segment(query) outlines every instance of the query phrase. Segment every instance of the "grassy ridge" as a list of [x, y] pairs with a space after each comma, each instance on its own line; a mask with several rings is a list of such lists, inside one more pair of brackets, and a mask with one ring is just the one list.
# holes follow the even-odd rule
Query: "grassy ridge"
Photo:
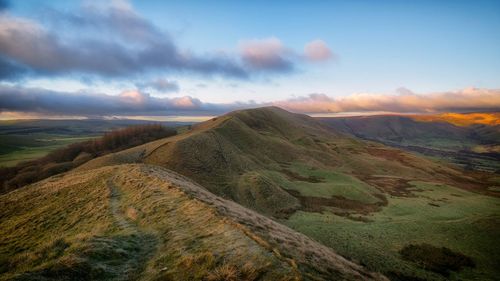
[[266, 218], [229, 201], [225, 201], [179, 175], [157, 167], [141, 165], [123, 165], [102, 168], [85, 172], [70, 172], [0, 196], [0, 205], [3, 211], [0, 217], [0, 280], [215, 280], [328, 280], [332, 278], [342, 280], [385, 280], [382, 276], [369, 273], [359, 266], [345, 260], [327, 248]]

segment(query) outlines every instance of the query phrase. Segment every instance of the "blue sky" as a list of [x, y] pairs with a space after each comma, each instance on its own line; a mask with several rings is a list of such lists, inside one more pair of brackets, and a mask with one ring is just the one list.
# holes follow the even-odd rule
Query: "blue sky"
[[[235, 42], [247, 38], [263, 38], [275, 36], [293, 48], [301, 49], [305, 41], [320, 38], [329, 44], [338, 57], [338, 61], [319, 70], [308, 78], [319, 84], [325, 78], [331, 80], [322, 87], [342, 94], [364, 91], [390, 91], [402, 86], [421, 92], [447, 90], [471, 86], [482, 87], [498, 87], [500, 72], [500, 1], [405, 1], [356, 1], [221, 1], [216, 5], [207, 5], [202, 1], [172, 1], [163, 9], [158, 9], [155, 4], [163, 1], [137, 3], [137, 9], [163, 26], [170, 26], [173, 31], [178, 33], [182, 42], [198, 50], [234, 47]], [[291, 77], [289, 83], [297, 77]], [[319, 73], [322, 77], [315, 79]]]
[[[128, 52], [130, 46], [143, 39], [119, 37], [108, 40], [113, 31], [104, 32], [102, 27], [96, 28], [89, 23], [98, 18], [106, 27], [110, 18], [102, 15], [112, 14], [114, 8], [137, 17], [140, 27], [147, 26], [148, 36], [157, 38], [143, 40], [145, 48], [160, 42], [163, 49], [175, 44], [175, 54], [190, 53], [191, 60], [158, 62], [161, 58], [151, 58], [149, 62], [139, 66], [125, 59], [120, 65], [137, 67], [138, 71], [128, 70], [126, 74], [118, 70], [41, 52], [39, 56], [43, 58], [50, 57], [68, 63], [55, 65], [37, 60], [30, 60], [12, 51], [12, 46], [0, 47], [0, 57], [7, 58], [9, 65], [22, 66], [23, 74], [0, 80], [5, 90], [14, 87], [26, 95], [37, 95], [33, 89], [58, 92], [60, 98], [77, 93], [89, 95], [119, 96], [126, 91], [173, 104], [179, 99], [189, 97], [192, 104], [205, 105], [199, 114], [216, 113], [235, 108], [270, 104], [287, 105], [307, 102], [321, 104], [309, 110], [333, 112], [358, 109], [390, 111], [403, 108], [411, 112], [408, 104], [401, 105], [400, 95], [440, 97], [455, 93], [466, 99], [466, 93], [474, 92], [483, 103], [470, 109], [476, 110], [481, 108], [496, 109], [500, 79], [500, 1], [210, 1], [114, 1], [110, 4], [87, 1], [42, 1], [28, 0], [5, 2], [6, 9], [1, 13], [7, 23], [26, 19], [42, 27], [48, 36], [29, 40], [49, 40], [53, 34], [60, 39], [54, 45], [69, 54], [76, 50], [65, 48], [65, 43], [80, 42], [82, 36], [102, 43], [103, 52], [113, 52], [108, 46], [119, 41], [119, 51]], [[386, 102], [387, 106], [345, 106], [345, 102], [352, 102], [353, 97], [371, 95], [372, 100], [380, 96], [392, 97], [399, 106]], [[456, 108], [466, 110], [470, 108], [447, 104], [442, 106], [415, 107], [414, 111], [444, 110]], [[313, 54], [325, 54], [316, 58], [309, 56], [303, 47], [315, 41]], [[178, 114], [173, 106], [164, 110], [155, 108], [154, 114]], [[29, 110], [17, 105], [0, 107], [5, 112]], [[151, 116], [148, 107], [143, 107], [139, 113]], [[127, 22], [120, 20], [118, 28], [127, 28]], [[153, 55], [161, 57], [162, 49], [158, 48]], [[300, 106], [288, 106], [298, 111], [303, 111]], [[487, 99], [491, 100], [490, 107], [484, 104]], [[42, 114], [51, 114], [48, 107]], [[31, 32], [28, 27], [21, 32]], [[110, 63], [122, 58], [117, 56]], [[92, 54], [85, 60], [92, 60]]]

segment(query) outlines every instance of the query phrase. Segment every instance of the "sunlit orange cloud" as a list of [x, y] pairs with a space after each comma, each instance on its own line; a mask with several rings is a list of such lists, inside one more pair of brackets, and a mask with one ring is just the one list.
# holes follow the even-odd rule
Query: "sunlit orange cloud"
[[375, 112], [418, 113], [425, 113], [444, 112], [451, 111], [455, 112], [470, 111], [500, 111], [500, 90], [496, 89], [488, 89], [469, 88], [458, 91], [448, 92], [441, 92], [425, 94], [416, 94], [406, 89], [399, 89], [396, 94], [391, 95], [383, 94], [362, 93], [340, 98], [332, 98], [324, 94], [310, 94], [309, 96], [274, 102], [273, 104], [295, 112], [310, 113], [366, 112]]

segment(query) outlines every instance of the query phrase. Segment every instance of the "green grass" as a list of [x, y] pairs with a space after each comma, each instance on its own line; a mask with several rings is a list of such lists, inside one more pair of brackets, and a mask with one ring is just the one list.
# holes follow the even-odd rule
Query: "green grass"
[[283, 223], [335, 249], [338, 253], [367, 265], [370, 269], [385, 272], [400, 272], [408, 276], [416, 276], [427, 279], [442, 279], [441, 275], [420, 269], [416, 264], [403, 260], [398, 252], [409, 244], [427, 243], [439, 247], [443, 246], [471, 257], [476, 264], [476, 268], [467, 268], [450, 276], [451, 280], [494, 280], [499, 273], [497, 266], [500, 261], [498, 257], [498, 237], [500, 237], [500, 199], [476, 194], [448, 186], [419, 182], [414, 182], [415, 187], [424, 190], [417, 193], [418, 197], [412, 198], [389, 198], [389, 205], [379, 212], [368, 216], [371, 222], [358, 222], [328, 213], [321, 214], [315, 213], [298, 212]]
[[313, 177], [319, 179], [321, 182], [312, 182], [293, 180], [288, 179], [280, 173], [274, 172], [268, 172], [269, 176], [280, 184], [284, 189], [299, 191], [303, 196], [320, 197], [329, 198], [333, 196], [340, 196], [348, 199], [370, 204], [375, 203], [379, 201], [379, 199], [372, 195], [379, 193], [379, 191], [365, 183], [354, 177], [337, 171], [318, 169], [314, 169], [301, 163], [294, 162], [287, 169], [292, 171], [304, 177]]
[[52, 151], [72, 143], [88, 140], [97, 137], [94, 135], [81, 135], [77, 136], [71, 135], [55, 135], [43, 133], [35, 133], [37, 134], [21, 135], [6, 135], [0, 136], [0, 167], [9, 167], [14, 166], [20, 162], [32, 160], [45, 156]]
[[442, 138], [424, 137], [422, 138], [417, 138], [410, 140], [407, 139], [401, 144], [406, 145], [412, 145], [435, 148], [446, 151], [455, 151], [468, 148], [472, 148], [476, 143], [475, 141], [466, 139], [460, 139]]

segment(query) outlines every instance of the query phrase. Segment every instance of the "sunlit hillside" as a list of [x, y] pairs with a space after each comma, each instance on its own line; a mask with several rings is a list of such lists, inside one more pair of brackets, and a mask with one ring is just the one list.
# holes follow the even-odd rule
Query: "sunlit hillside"
[[459, 126], [468, 126], [476, 124], [493, 125], [500, 125], [500, 113], [496, 112], [497, 113], [447, 113], [432, 115], [414, 115], [410, 117], [415, 120], [425, 122], [439, 122], [437, 121], [447, 122]]

